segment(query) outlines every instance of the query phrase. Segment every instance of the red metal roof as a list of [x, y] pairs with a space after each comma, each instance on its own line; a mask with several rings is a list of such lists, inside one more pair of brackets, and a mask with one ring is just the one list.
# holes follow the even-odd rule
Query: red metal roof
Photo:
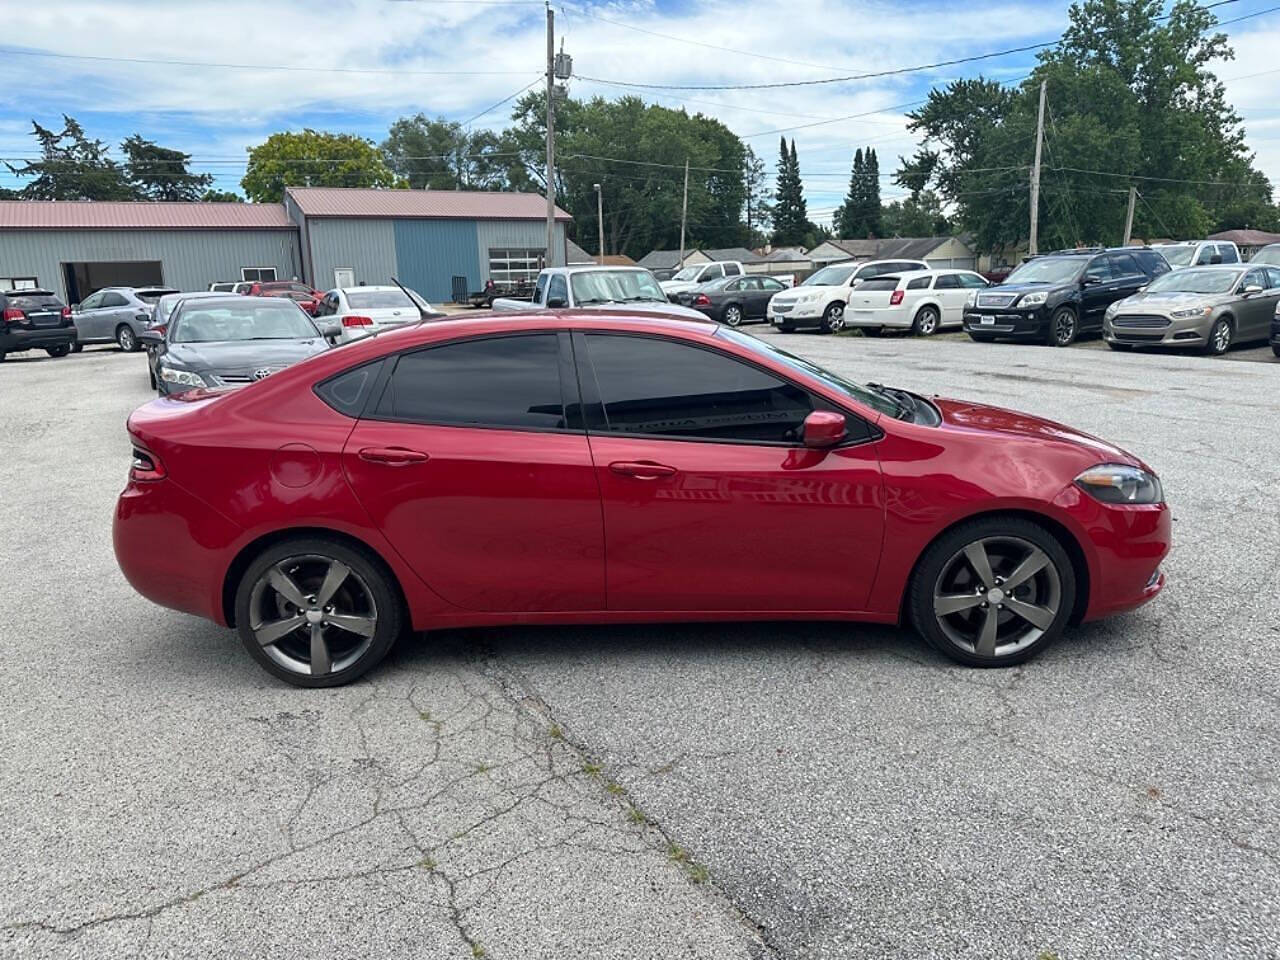
[[223, 229], [291, 229], [295, 226], [288, 218], [282, 205], [238, 203], [64, 201], [17, 201], [0, 201], [0, 230], [19, 229]]
[[[286, 191], [306, 217], [404, 218], [492, 219], [544, 220], [546, 215], [546, 198], [534, 193], [428, 190], [389, 190], [365, 188], [291, 187]], [[556, 220], [571, 221], [570, 214], [556, 207]]]

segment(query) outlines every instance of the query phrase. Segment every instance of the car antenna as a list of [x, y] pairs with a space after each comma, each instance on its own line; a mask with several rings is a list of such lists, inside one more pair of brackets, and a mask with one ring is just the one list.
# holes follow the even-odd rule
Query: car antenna
[[424, 322], [437, 320], [445, 318], [447, 315], [443, 313], [427, 311], [422, 307], [417, 298], [394, 276], [391, 277], [392, 282], [403, 291], [417, 309], [420, 315], [420, 322]]

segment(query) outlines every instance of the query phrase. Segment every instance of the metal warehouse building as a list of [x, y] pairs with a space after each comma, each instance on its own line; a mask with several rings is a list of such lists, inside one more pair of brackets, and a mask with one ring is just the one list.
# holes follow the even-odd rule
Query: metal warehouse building
[[302, 279], [318, 288], [387, 283], [393, 275], [434, 302], [447, 302], [457, 289], [478, 290], [491, 278], [498, 284], [534, 276], [545, 263], [564, 264], [568, 213], [556, 209], [555, 246], [546, 257], [545, 198], [536, 194], [291, 187], [281, 205], [70, 201], [0, 201], [0, 289], [38, 286], [53, 290], [74, 304], [103, 286], [161, 284], [185, 290], [200, 290], [217, 281]]

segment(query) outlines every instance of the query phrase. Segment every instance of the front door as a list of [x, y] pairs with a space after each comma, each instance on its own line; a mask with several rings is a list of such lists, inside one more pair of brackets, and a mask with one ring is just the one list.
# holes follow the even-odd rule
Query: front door
[[1082, 306], [1080, 325], [1081, 329], [1091, 329], [1102, 324], [1106, 308], [1118, 298], [1115, 293], [1114, 278], [1110, 257], [1098, 256], [1088, 266], [1083, 277]]
[[882, 477], [867, 424], [850, 415], [851, 443], [828, 451], [809, 450], [799, 442], [802, 419], [816, 407], [831, 409], [831, 404], [759, 367], [712, 348], [637, 334], [585, 333], [574, 337], [605, 521], [608, 609], [620, 611], [853, 611], [863, 608], [878, 566], [883, 534]]
[[575, 392], [567, 334], [538, 333], [474, 338], [401, 354], [371, 417], [360, 420], [346, 443], [342, 460], [350, 484], [375, 523], [408, 564], [440, 596], [459, 607], [479, 611], [524, 612], [598, 610], [604, 607], [604, 547], [599, 492], [585, 432], [566, 418], [566, 392]]
[[86, 298], [79, 306], [75, 314], [74, 321], [77, 328], [78, 338], [81, 342], [106, 339], [110, 339], [111, 333], [109, 310], [103, 305], [108, 291], [99, 291]]

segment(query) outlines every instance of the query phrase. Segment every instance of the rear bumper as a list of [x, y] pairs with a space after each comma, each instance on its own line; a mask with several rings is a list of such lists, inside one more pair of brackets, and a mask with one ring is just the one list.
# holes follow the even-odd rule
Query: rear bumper
[[905, 305], [892, 307], [871, 309], [857, 309], [847, 306], [844, 315], [845, 325], [851, 327], [867, 327], [906, 328], [911, 327], [914, 321], [914, 316]]
[[77, 337], [77, 329], [73, 326], [39, 327], [31, 329], [20, 329], [11, 327], [0, 333], [0, 352], [19, 352], [32, 349], [55, 347], [62, 345], [74, 345]]

